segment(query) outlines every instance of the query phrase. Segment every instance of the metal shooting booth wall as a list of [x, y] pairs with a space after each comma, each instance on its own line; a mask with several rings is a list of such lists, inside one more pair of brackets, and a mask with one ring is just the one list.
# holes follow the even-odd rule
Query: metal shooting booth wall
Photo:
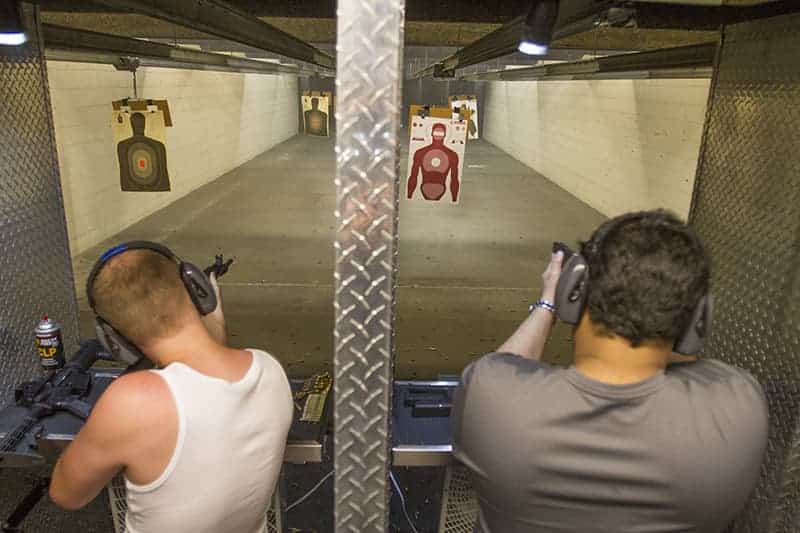
[[800, 321], [800, 121], [800, 13], [725, 27], [713, 75], [690, 217], [712, 258], [712, 287], [716, 300], [715, 322], [705, 355], [744, 367], [760, 381], [768, 396], [770, 415], [770, 436], [761, 480], [745, 512], [736, 521], [732, 531], [759, 533], [787, 533], [800, 531]]
[[[78, 330], [77, 307], [68, 242], [46, 69], [36, 10], [30, 4], [23, 4], [23, 21], [29, 32], [29, 42], [19, 47], [0, 46], [0, 250], [0, 285], [3, 291], [0, 306], [0, 403], [5, 404], [11, 400], [13, 388], [18, 382], [37, 376], [39, 371], [33, 350], [33, 328], [43, 312], [52, 313], [62, 325], [66, 349], [71, 353], [77, 346]], [[73, 517], [49, 505], [42, 505], [26, 524], [34, 531], [63, 531], [68, 524], [86, 531], [100, 531], [98, 525], [110, 526], [110, 517], [102, 502], [95, 502], [86, 512]], [[0, 516], [7, 516], [22, 494], [27, 493], [37, 472], [6, 470], [0, 472]]]

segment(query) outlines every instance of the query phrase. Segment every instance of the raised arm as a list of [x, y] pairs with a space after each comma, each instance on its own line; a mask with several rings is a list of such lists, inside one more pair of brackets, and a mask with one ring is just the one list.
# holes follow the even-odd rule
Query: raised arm
[[225, 318], [223, 312], [223, 305], [222, 298], [216, 275], [212, 272], [209, 276], [217, 297], [217, 307], [214, 311], [207, 315], [202, 317], [203, 323], [208, 331], [215, 341], [224, 346], [227, 346], [227, 339]]
[[[498, 348], [498, 352], [512, 353], [531, 359], [539, 360], [542, 356], [545, 345], [555, 321], [555, 316], [551, 311], [541, 308], [536, 308], [518, 328], [506, 342]], [[557, 252], [551, 256], [550, 263], [542, 276], [543, 280], [543, 289], [541, 299], [554, 304], [556, 287], [561, 273], [563, 258], [563, 252]]]

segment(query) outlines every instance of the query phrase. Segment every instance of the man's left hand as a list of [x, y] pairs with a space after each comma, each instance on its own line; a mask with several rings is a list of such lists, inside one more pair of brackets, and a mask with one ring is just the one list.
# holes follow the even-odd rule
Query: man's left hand
[[225, 345], [227, 338], [223, 308], [223, 303], [221, 293], [215, 272], [210, 272], [209, 277], [210, 281], [215, 293], [217, 301], [217, 307], [210, 313], [202, 317], [203, 322], [209, 332], [218, 343]]
[[550, 262], [542, 275], [543, 284], [542, 299], [546, 300], [553, 303], [555, 299], [556, 288], [561, 274], [564, 257], [563, 252], [559, 251], [558, 252], [551, 254]]

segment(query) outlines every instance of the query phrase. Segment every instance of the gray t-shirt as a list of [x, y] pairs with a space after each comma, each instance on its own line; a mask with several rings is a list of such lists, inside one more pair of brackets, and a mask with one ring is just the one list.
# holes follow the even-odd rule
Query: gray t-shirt
[[479, 499], [480, 513], [475, 533], [539, 533], [562, 532], [589, 533], [660, 533], [673, 532], [716, 533], [722, 531], [745, 504], [758, 479], [767, 439], [767, 405], [760, 385], [749, 373], [712, 359], [672, 367], [643, 382], [626, 385], [611, 385], [589, 379], [574, 368], [563, 368], [509, 354], [489, 354], [466, 368], [454, 402], [452, 415], [454, 456], [469, 469]]

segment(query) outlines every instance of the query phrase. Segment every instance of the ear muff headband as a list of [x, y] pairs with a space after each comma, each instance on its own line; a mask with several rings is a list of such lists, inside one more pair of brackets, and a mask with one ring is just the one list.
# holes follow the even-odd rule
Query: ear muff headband
[[[557, 317], [564, 322], [575, 325], [579, 324], [588, 299], [589, 278], [588, 263], [584, 257], [576, 253], [564, 265], [556, 290], [555, 304]], [[698, 301], [686, 330], [676, 340], [673, 348], [675, 352], [688, 355], [695, 355], [702, 350], [705, 339], [709, 336], [713, 315], [713, 297], [709, 294], [705, 294]], [[612, 233], [628, 222], [643, 218], [642, 213], [633, 213], [621, 217], [614, 223], [598, 232], [587, 245], [591, 254], [600, 253], [605, 240]], [[700, 243], [695, 235], [689, 234], [694, 244], [700, 248]]]
[[201, 315], [206, 315], [216, 309], [217, 303], [216, 295], [209, 279], [201, 270], [191, 263], [181, 261], [173, 252], [163, 245], [148, 241], [133, 241], [115, 246], [103, 253], [93, 267], [87, 279], [87, 297], [90, 305], [95, 314], [95, 328], [98, 340], [113, 356], [117, 360], [129, 366], [136, 364], [144, 359], [144, 355], [138, 347], [118, 331], [98, 314], [92, 296], [92, 288], [96, 278], [103, 267], [110, 259], [126, 251], [139, 249], [152, 251], [160, 254], [174, 261], [180, 277], [194, 305]]
[[190, 298], [201, 315], [207, 315], [217, 307], [216, 295], [208, 277], [197, 267], [191, 263], [185, 262], [179, 258], [167, 247], [151, 241], [130, 241], [113, 247], [102, 254], [91, 271], [87, 279], [87, 295], [90, 306], [96, 312], [91, 290], [96, 278], [103, 267], [111, 258], [130, 250], [149, 250], [160, 254], [175, 262], [180, 277], [189, 294]]
[[118, 255], [130, 250], [148, 250], [156, 252], [176, 262], [176, 265], [180, 265], [181, 261], [173, 252], [163, 245], [149, 241], [129, 241], [131, 242], [122, 243], [111, 248], [104, 252], [95, 263], [87, 279], [87, 286], [86, 290], [89, 303], [94, 311], [95, 303], [91, 294], [91, 289], [98, 274], [109, 260]]

